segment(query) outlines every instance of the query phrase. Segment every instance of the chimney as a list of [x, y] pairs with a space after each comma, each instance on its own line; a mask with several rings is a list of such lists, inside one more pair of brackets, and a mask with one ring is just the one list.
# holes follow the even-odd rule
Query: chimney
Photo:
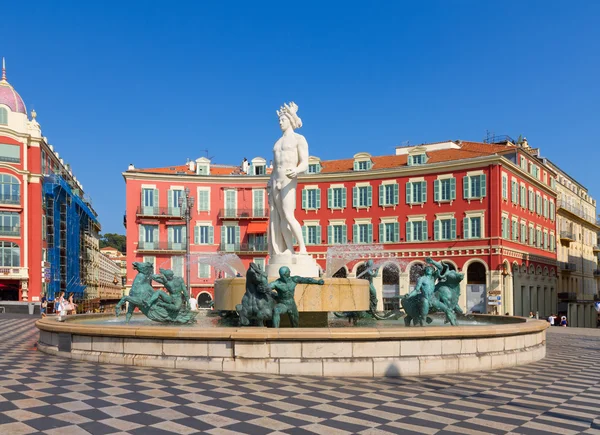
[[196, 165], [194, 160], [192, 160], [188, 162], [189, 171], [194, 172], [195, 174], [196, 169]]

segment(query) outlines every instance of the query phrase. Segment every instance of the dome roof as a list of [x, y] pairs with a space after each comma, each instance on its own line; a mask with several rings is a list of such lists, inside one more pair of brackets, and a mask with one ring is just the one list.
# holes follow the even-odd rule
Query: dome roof
[[6, 70], [3, 62], [2, 74], [2, 78], [0, 80], [0, 104], [3, 104], [7, 106], [14, 112], [25, 114], [27, 114], [26, 108], [24, 103], [21, 97], [7, 81], [6, 78]]

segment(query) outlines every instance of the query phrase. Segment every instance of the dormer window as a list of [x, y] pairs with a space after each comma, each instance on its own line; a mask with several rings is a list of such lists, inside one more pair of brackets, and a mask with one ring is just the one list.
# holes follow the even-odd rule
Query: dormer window
[[249, 172], [249, 175], [258, 175], [258, 176], [267, 174], [266, 173], [266, 161], [264, 158], [260, 157], [255, 157], [257, 158], [252, 159]]
[[7, 125], [8, 123], [8, 112], [6, 108], [0, 108], [0, 125]]
[[320, 159], [318, 157], [310, 156], [308, 160], [308, 166], [307, 173], [310, 174], [316, 174], [321, 172], [322, 168]]
[[204, 157], [196, 159], [196, 174], [199, 175], [210, 175], [210, 160]]
[[359, 153], [354, 156], [354, 165], [353, 167], [354, 171], [366, 171], [371, 169], [373, 165], [370, 154], [366, 153]]
[[428, 158], [424, 147], [420, 146], [415, 147], [409, 151], [407, 159], [407, 166], [422, 165], [427, 162]]

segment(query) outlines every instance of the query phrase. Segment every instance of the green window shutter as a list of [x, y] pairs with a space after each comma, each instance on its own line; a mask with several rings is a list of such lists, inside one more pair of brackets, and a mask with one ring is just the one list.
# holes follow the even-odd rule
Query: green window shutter
[[159, 241], [158, 234], [158, 228], [157, 226], [153, 228], [153, 242], [156, 243]]
[[327, 192], [328, 200], [328, 208], [331, 209], [333, 208], [333, 190], [332, 188], [328, 188]]
[[406, 222], [406, 241], [412, 241], [412, 222], [408, 221], [410, 222]]
[[212, 225], [208, 227], [208, 240], [210, 244], [214, 244], [214, 228]]
[[456, 198], [456, 180], [455, 178], [451, 178], [450, 181], [450, 196], [451, 200], [455, 200]]
[[327, 228], [328, 239], [328, 243], [329, 245], [333, 244], [333, 227], [332, 225], [328, 225]]
[[182, 242], [186, 244], [186, 246], [188, 242], [187, 237], [187, 233], [186, 228], [187, 227], [183, 226], [182, 231]]
[[200, 227], [196, 226], [194, 228], [194, 244], [198, 245], [199, 243], [199, 228]]
[[154, 207], [157, 212], [158, 212], [159, 202], [159, 193], [158, 189], [154, 189]]
[[456, 239], [456, 220], [457, 219], [453, 218], [451, 220], [451, 239]]
[[425, 219], [425, 221], [423, 221], [422, 230], [422, 239], [420, 239], [425, 241], [428, 240], [428, 223]]
[[368, 196], [367, 197], [367, 206], [370, 207], [372, 206], [372, 186], [369, 185], [367, 189]]
[[358, 189], [355, 185], [352, 189], [353, 189], [353, 207], [356, 208], [358, 207]]
[[236, 244], [240, 244], [240, 228], [241, 227], [237, 226], [235, 228], [235, 242]]
[[353, 167], [354, 171], [358, 171], [359, 169], [359, 165], [357, 161], [354, 161], [354, 163]]
[[343, 243], [347, 243], [347, 226], [345, 225], [343, 225], [342, 228]]
[[394, 224], [394, 239], [393, 241], [397, 243], [398, 241], [399, 243], [399, 224], [400, 223], [396, 222]]
[[408, 157], [407, 164], [408, 166], [412, 166], [413, 164], [413, 156], [409, 155]]
[[470, 197], [470, 177], [468, 176], [464, 176], [463, 179], [463, 191], [464, 199], [469, 199]]
[[440, 231], [440, 224], [441, 224], [440, 220], [436, 219], [435, 221], [434, 219], [434, 240], [440, 240], [441, 236]]
[[353, 243], [358, 243], [358, 226], [357, 224], [353, 224]]
[[469, 239], [470, 237], [470, 228], [469, 226], [470, 222], [468, 217], [465, 217], [463, 220], [463, 238], [465, 239]]
[[396, 182], [396, 184], [394, 184], [394, 205], [398, 205], [399, 203], [399, 186]]
[[305, 226], [302, 226], [302, 237], [304, 241], [305, 244], [308, 244], [307, 235], [307, 230]]
[[168, 190], [168, 205], [167, 203], [168, 210], [171, 210], [173, 207], [173, 192], [172, 190]]
[[221, 233], [221, 244], [225, 245], [226, 243], [226, 226], [222, 226], [220, 227]]
[[319, 244], [319, 246], [322, 242], [321, 233], [321, 225], [317, 226], [316, 233], [317, 244]]
[[141, 243], [141, 242], [145, 242], [145, 236], [144, 225], [139, 225], [139, 238], [138, 242]]
[[412, 184], [411, 182], [407, 182], [406, 185], [406, 204], [411, 204], [412, 202]]
[[168, 237], [168, 242], [171, 243], [172, 243], [173, 239], [173, 228], [171, 227], [169, 227], [167, 231]]
[[440, 200], [440, 180], [434, 180], [434, 200], [435, 202], [439, 202]]
[[506, 199], [507, 197], [507, 178], [503, 176], [502, 179], [502, 197]]
[[302, 209], [307, 209], [307, 191], [308, 190], [304, 189], [302, 191]]
[[379, 206], [383, 206], [387, 204], [385, 204], [384, 191], [384, 186], [382, 183], [379, 187]]
[[379, 235], [378, 235], [380, 244], [381, 243], [384, 242], [388, 241], [383, 239], [385, 239], [385, 232], [384, 225], [385, 224], [381, 223], [379, 225]]
[[480, 175], [481, 197], [486, 197], [486, 176], [487, 175], [484, 174]]
[[321, 208], [321, 189], [316, 189], [316, 208], [319, 209]]
[[422, 183], [421, 181], [422, 189], [422, 193], [421, 202], [426, 203], [427, 201], [427, 183], [428, 182], [424, 181]]
[[342, 207], [345, 208], [346, 208], [346, 189], [344, 186], [342, 189], [341, 187], [342, 195]]
[[373, 237], [372, 224], [368, 224], [368, 242], [371, 243], [373, 242]]

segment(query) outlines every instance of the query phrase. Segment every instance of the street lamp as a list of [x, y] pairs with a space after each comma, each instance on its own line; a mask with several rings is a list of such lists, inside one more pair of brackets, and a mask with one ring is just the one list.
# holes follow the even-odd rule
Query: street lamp
[[190, 235], [190, 231], [191, 211], [194, 205], [195, 199], [194, 197], [190, 197], [190, 189], [186, 187], [184, 190], [184, 196], [180, 196], [178, 202], [180, 208], [181, 216], [185, 219], [186, 225], [186, 237], [185, 244], [186, 250], [185, 263], [186, 283], [188, 295], [191, 295], [190, 274], [190, 246], [189, 241]]

